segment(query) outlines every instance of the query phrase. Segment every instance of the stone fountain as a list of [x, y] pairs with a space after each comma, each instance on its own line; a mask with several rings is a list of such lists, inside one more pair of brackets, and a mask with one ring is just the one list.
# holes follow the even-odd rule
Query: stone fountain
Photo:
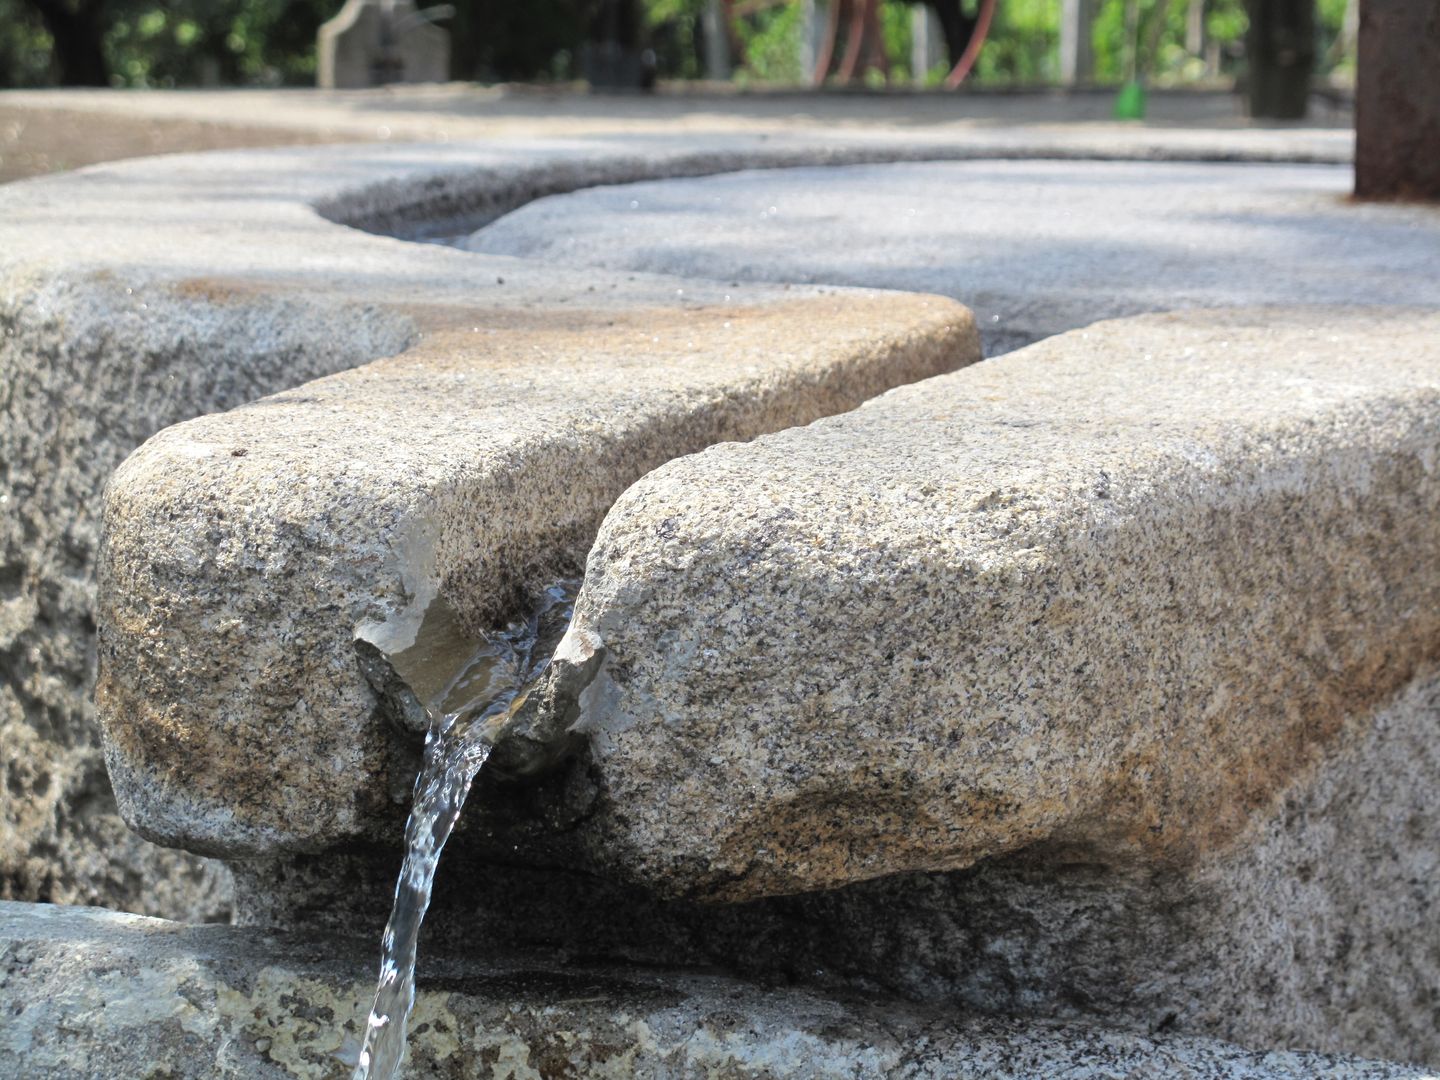
[[[1429, 931], [1440, 846], [1431, 730], [1440, 711], [1440, 218], [1428, 210], [1342, 207], [1343, 165], [1219, 164], [1205, 147], [1159, 146], [1174, 164], [1103, 163], [1106, 147], [836, 135], [809, 138], [505, 144], [220, 154], [113, 166], [0, 190], [6, 490], [5, 702], [14, 815], [5, 871], [33, 899], [105, 901], [175, 918], [232, 912], [238, 926], [204, 926], [91, 909], [4, 904], [0, 1069], [49, 1076], [139, 1075], [344, 1076], [355, 1062], [431, 684], [558, 579], [584, 576], [566, 640], [481, 772], [444, 862], [421, 960], [408, 1075], [1016, 1076], [1161, 1075], [1416, 1077], [1439, 1062], [1440, 954]], [[90, 821], [49, 894], [34, 883], [82, 790]], [[153, 847], [126, 838], [108, 814], [87, 704], [92, 658], [105, 761], [120, 814]], [[1094, 208], [1113, 191], [1134, 191], [1112, 220]]]

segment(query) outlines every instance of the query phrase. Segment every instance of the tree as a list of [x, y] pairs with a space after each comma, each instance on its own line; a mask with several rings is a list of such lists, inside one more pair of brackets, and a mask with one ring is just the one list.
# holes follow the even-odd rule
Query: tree
[[1434, 0], [1362, 0], [1360, 11], [1356, 107], [1357, 132], [1355, 194], [1362, 198], [1408, 198], [1440, 201], [1440, 9]]

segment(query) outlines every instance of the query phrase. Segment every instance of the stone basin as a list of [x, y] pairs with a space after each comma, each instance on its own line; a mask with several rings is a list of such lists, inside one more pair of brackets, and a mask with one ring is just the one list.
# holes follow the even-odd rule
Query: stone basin
[[[408, 646], [434, 603], [470, 638], [512, 616], [548, 581], [577, 573], [599, 529], [577, 628], [606, 646], [609, 667], [579, 709], [592, 775], [562, 831], [592, 865], [671, 894], [736, 899], [838, 885], [896, 871], [947, 870], [1048, 838], [1156, 851], [1165, 860], [1217, 845], [1278, 791], [1338, 724], [1396, 691], [1432, 647], [1428, 487], [1411, 485], [1409, 458], [1426, 461], [1436, 325], [1427, 309], [1292, 308], [1098, 324], [939, 383], [918, 383], [828, 428], [803, 424], [976, 358], [968, 312], [934, 296], [637, 275], [600, 266], [573, 292], [524, 293], [536, 266], [587, 261], [575, 233], [594, 232], [603, 248], [642, 250], [620, 205], [657, 199], [660, 220], [696, 200], [839, 184], [838, 202], [893, 184], [935, 227], [900, 233], [880, 264], [850, 275], [935, 282], [966, 298], [990, 261], [969, 265], [1001, 232], [993, 186], [1043, 192], [1019, 233], [1022, 254], [1049, 220], [1091, 219], [1098, 192], [1140, 179], [1133, 164], [1003, 163], [848, 167], [616, 187], [544, 202], [482, 230], [469, 244], [512, 249], [526, 235], [543, 264], [509, 259], [480, 308], [409, 297], [402, 313], [415, 335], [403, 354], [160, 433], [113, 476], [107, 497], [99, 693], [111, 775], [126, 816], [146, 837], [209, 854], [249, 858], [385, 838], [405, 797], [415, 749], [354, 660], [357, 639], [392, 653]], [[1004, 334], [1039, 337], [1080, 319], [1160, 304], [1161, 221], [1235, 219], [1239, 243], [1217, 242], [1187, 265], [1175, 302], [1345, 296], [1345, 279], [1306, 266], [1317, 237], [1339, 238], [1356, 271], [1396, 257], [1411, 272], [1433, 263], [1440, 226], [1432, 212], [1384, 208], [1350, 219], [1334, 201], [1339, 169], [1314, 166], [1165, 166], [1107, 252], [996, 283], [986, 301], [1022, 313]], [[772, 465], [730, 483], [721, 449], [674, 463], [758, 532], [752, 538], [714, 521], [654, 472], [600, 521], [622, 490], [673, 457], [783, 428]], [[607, 558], [642, 559], [650, 544], [715, 560], [714, 581], [676, 577], [661, 603], [644, 569], [611, 572]], [[1146, 544], [1233, 552], [1201, 582], [1144, 561]], [[1351, 285], [1354, 300], [1434, 300], [1436, 277], [1395, 273]], [[1283, 218], [1309, 239], [1225, 280], [1224, 260], [1255, 256], [1264, 223]], [[1344, 456], [1362, 474], [1392, 469], [1365, 497], [1411, 500], [1383, 510], [1383, 532], [1350, 527], [1360, 497]], [[1283, 530], [1263, 557], [1258, 521], [1330, 515], [1313, 550]], [[380, 211], [373, 185], [326, 212], [396, 228], [419, 210]], [[1352, 409], [1391, 419], [1400, 447], [1351, 445]], [[1371, 577], [1329, 597], [1304, 582], [1356, 559], [1376, 565]], [[1119, 613], [1126, 596], [1148, 611], [1163, 588], [1174, 628]], [[1005, 685], [1018, 663], [1056, 698], [1039, 705]], [[1353, 645], [1290, 643], [1293, 626], [1315, 620]], [[1102, 291], [1095, 284], [1127, 249], [1151, 260]], [[622, 623], [658, 651], [653, 684], [633, 682], [652, 662], [629, 652]], [[709, 271], [738, 270], [759, 239], [740, 234]], [[1272, 450], [1298, 424], [1327, 433], [1274, 459]], [[1069, 636], [1050, 641], [1047, 621], [1014, 613], [1065, 609]], [[840, 229], [825, 204], [789, 238]], [[1016, 419], [989, 419], [990, 400], [1031, 402]], [[672, 270], [701, 273], [700, 257], [659, 250]], [[498, 848], [546, 846], [496, 825]], [[1262, 694], [1240, 657], [1257, 657], [1273, 684]], [[933, 259], [937, 235], [970, 277]], [[803, 472], [809, 440], [824, 448], [824, 468]], [[845, 632], [870, 588], [877, 613]], [[1260, 499], [1277, 484], [1302, 486], [1286, 503]], [[1094, 489], [1111, 538], [1078, 493]], [[1118, 617], [1102, 656], [1092, 655], [1100, 628]], [[835, 584], [810, 578], [830, 565], [847, 569]], [[1172, 659], [1129, 670], [1152, 647]], [[1107, 579], [1091, 564], [1144, 570]], [[1203, 685], [1192, 720], [1178, 703]], [[761, 558], [781, 536], [788, 562]], [[430, 214], [449, 205], [423, 188]], [[1109, 700], [1150, 702], [1129, 714]], [[1076, 548], [1078, 534], [1114, 547]], [[546, 245], [568, 220], [571, 240]], [[669, 622], [693, 606], [695, 625]], [[771, 147], [778, 164], [801, 151]]]
[[739, 899], [829, 886], [900, 871], [954, 869], [1044, 840], [1082, 846], [1111, 862], [1189, 863], [1220, 849], [1314, 764], [1345, 723], [1360, 723], [1440, 654], [1440, 312], [1271, 308], [1172, 314], [1101, 322], [968, 369], [895, 390], [843, 416], [675, 460], [632, 486], [610, 511], [592, 548], [571, 634], [606, 653], [605, 667], [582, 691], [579, 716], [602, 806], [583, 823], [598, 857], [658, 890]]
[[[574, 626], [529, 719], [558, 752], [542, 777], [483, 772], [453, 859], [462, 903], [450, 923], [542, 937], [565, 958], [588, 948], [634, 963], [722, 963], [969, 1009], [1434, 1062], [1433, 991], [1440, 963], [1426, 931], [1435, 895], [1432, 729], [1439, 648], [1440, 338], [1432, 212], [1316, 210], [1381, 278], [1356, 284], [1283, 258], [1252, 279], [1220, 280], [1224, 253], [1162, 314], [1164, 259], [1106, 292], [1084, 259], [971, 296], [979, 278], [896, 251], [840, 282], [826, 251], [773, 273], [769, 233], [714, 255], [659, 249], [660, 275], [573, 243], [489, 255], [397, 238], [460, 236], [535, 197], [589, 186], [732, 170], [1004, 155], [1003, 138], [960, 140], [834, 138], [565, 144], [222, 155], [108, 168], [0, 191], [0, 271], [6, 284], [6, 483], [28, 497], [7, 527], [7, 731], [25, 731], [34, 761], [59, 763], [54, 806], [96, 780], [86, 696], [92, 613], [98, 620], [98, 700], [111, 779], [127, 819], [146, 837], [235, 862], [244, 919], [306, 926], [352, 913], [353, 870], [392, 852], [419, 737], [361, 660], [408, 647], [438, 618], [465, 641], [513, 616], [553, 578], [586, 571]], [[572, 219], [540, 203], [469, 242], [476, 246]], [[987, 314], [992, 351], [1027, 346], [985, 363], [965, 300]], [[41, 815], [10, 848], [43, 851], [58, 825]], [[910, 251], [965, 235], [965, 218], [943, 218]], [[114, 861], [165, 875], [165, 856], [116, 850]], [[990, 168], [996, 177], [1083, 175], [1029, 164]], [[1405, 252], [1411, 273], [1384, 278], [1385, 252]], [[1313, 172], [1307, 213], [1335, 175]], [[1267, 188], [1249, 214], [1288, 206]], [[54, 400], [71, 405], [55, 429], [42, 422]], [[51, 734], [21, 724], [39, 705]], [[1369, 1065], [1312, 1062], [1356, 1076]]]

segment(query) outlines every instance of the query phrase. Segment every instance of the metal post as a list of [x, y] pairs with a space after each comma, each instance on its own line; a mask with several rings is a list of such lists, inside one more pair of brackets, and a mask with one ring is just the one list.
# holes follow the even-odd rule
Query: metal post
[[920, 3], [911, 8], [912, 47], [911, 54], [912, 81], [917, 88], [924, 88], [928, 71], [938, 66], [947, 64], [946, 48], [942, 26], [934, 8], [928, 4]]
[[701, 16], [702, 33], [704, 40], [706, 78], [713, 81], [729, 81], [732, 69], [722, 0], [707, 0]]
[[1092, 39], [1092, 26], [1094, 14], [1093, 0], [1062, 0], [1060, 35], [1060, 79], [1063, 86], [1071, 87], [1092, 83], [1094, 71]]

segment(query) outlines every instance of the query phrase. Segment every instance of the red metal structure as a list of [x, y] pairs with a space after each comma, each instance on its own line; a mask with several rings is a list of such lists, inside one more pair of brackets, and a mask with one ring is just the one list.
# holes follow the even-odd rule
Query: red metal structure
[[964, 51], [945, 80], [944, 85], [947, 89], [955, 89], [964, 81], [972, 69], [987, 36], [992, 22], [997, 0], [982, 0], [975, 28]]

